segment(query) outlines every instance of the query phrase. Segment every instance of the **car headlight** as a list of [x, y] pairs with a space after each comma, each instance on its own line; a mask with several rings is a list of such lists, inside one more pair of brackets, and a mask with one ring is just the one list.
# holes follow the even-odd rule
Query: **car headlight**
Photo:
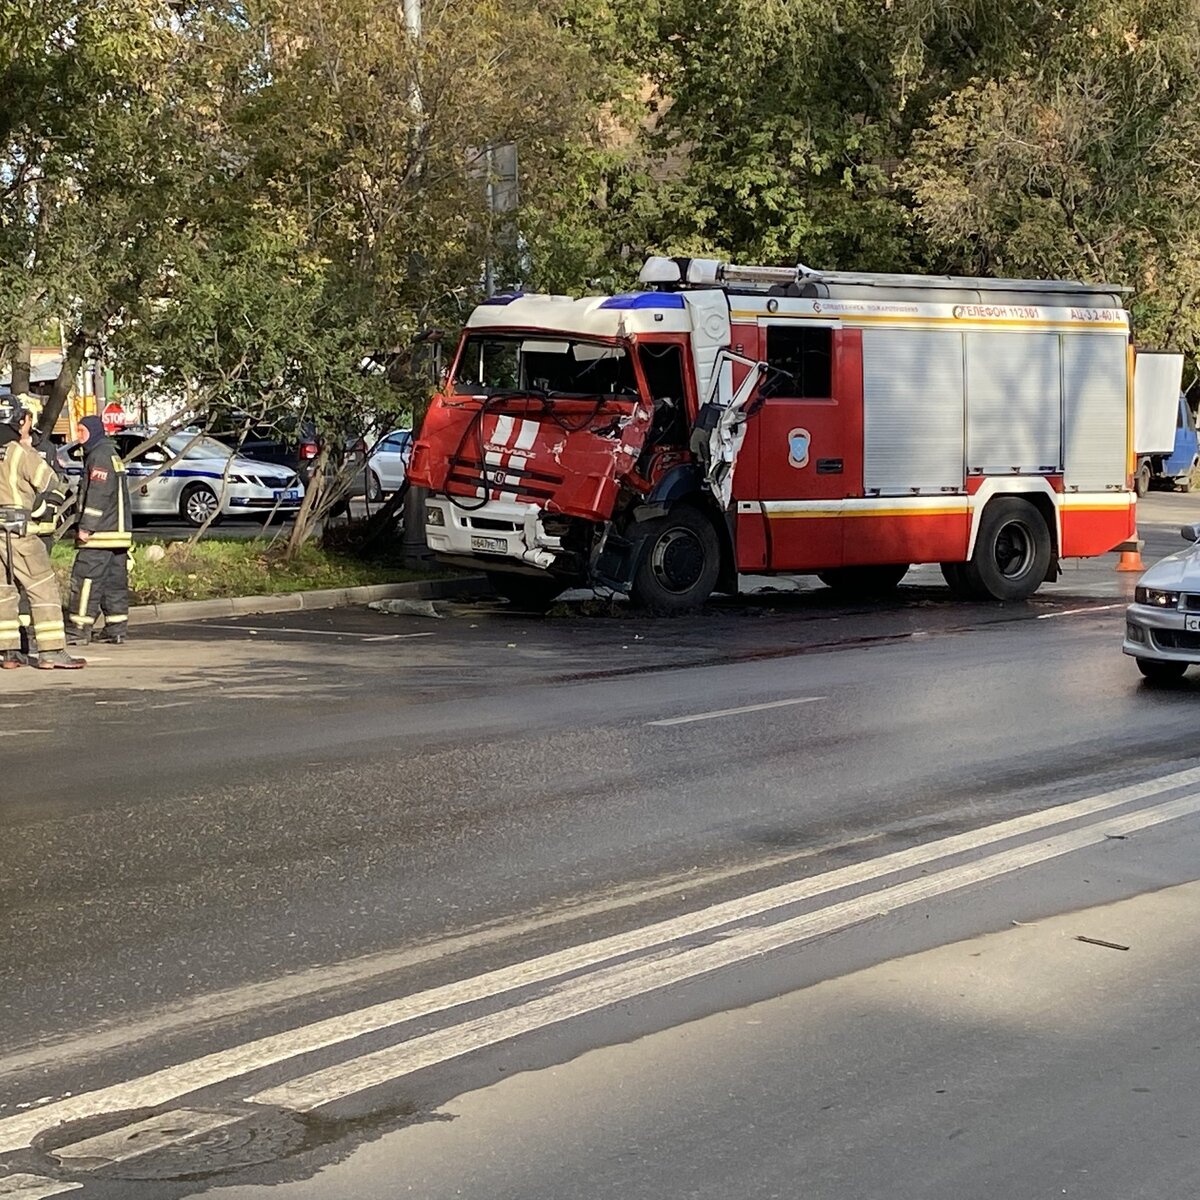
[[1178, 606], [1179, 592], [1161, 590], [1141, 586], [1137, 586], [1134, 597], [1136, 603], [1163, 608], [1174, 608]]
[[426, 525], [433, 526], [444, 527], [445, 523], [445, 515], [443, 510], [439, 507], [426, 507]]
[[240, 475], [234, 474], [230, 474], [228, 477], [229, 482], [239, 484], [244, 484], [248, 482], [246, 478]]

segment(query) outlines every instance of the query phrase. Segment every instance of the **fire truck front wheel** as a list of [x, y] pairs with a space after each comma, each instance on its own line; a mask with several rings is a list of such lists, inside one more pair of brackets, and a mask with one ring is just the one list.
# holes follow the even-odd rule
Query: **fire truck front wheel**
[[1051, 537], [1044, 518], [1034, 505], [1016, 497], [1004, 497], [992, 501], [984, 511], [972, 557], [961, 569], [961, 576], [969, 592], [977, 598], [1004, 601], [1022, 600], [1033, 594], [1045, 579], [1053, 552]]
[[644, 539], [631, 590], [631, 598], [638, 605], [660, 615], [675, 615], [697, 610], [708, 598], [717, 584], [721, 563], [720, 541], [713, 524], [701, 510], [683, 503], [664, 516], [645, 523], [637, 531]]

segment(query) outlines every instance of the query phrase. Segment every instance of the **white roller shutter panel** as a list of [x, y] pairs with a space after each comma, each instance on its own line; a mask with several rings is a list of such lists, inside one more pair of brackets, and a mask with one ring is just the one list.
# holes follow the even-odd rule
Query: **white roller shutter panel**
[[1065, 487], [1070, 490], [1089, 491], [1122, 489], [1126, 486], [1127, 466], [1127, 344], [1125, 336], [1110, 334], [1071, 334], [1063, 336]]
[[994, 474], [1057, 472], [1061, 469], [1061, 381], [1058, 333], [1004, 332], [967, 332], [966, 336], [967, 462], [968, 472]]
[[866, 329], [863, 333], [864, 412], [864, 487], [883, 494], [959, 491], [964, 487], [963, 362], [962, 334], [956, 331]]

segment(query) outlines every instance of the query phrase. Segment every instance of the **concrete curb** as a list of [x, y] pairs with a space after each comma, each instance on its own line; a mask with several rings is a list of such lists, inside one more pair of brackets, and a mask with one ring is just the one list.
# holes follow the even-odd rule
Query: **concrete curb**
[[253, 615], [305, 610], [325, 609], [363, 604], [385, 599], [446, 599], [490, 594], [491, 590], [484, 576], [469, 575], [454, 579], [420, 580], [401, 583], [306, 591], [284, 594], [236, 597], [197, 601], [183, 601], [132, 607], [129, 616], [131, 625], [192, 621], [210, 618]]

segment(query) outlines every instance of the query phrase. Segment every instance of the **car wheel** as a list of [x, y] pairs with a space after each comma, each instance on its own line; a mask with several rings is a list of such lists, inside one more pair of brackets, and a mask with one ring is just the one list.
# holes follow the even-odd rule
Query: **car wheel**
[[366, 489], [366, 496], [367, 500], [373, 503], [382, 499], [383, 494], [383, 490], [381, 482], [378, 476], [374, 471], [370, 471], [367, 476]]
[[207, 484], [192, 484], [183, 492], [180, 503], [180, 515], [185, 522], [195, 528], [199, 528], [207, 523], [214, 524], [219, 521], [219, 506], [217, 494]]
[[1044, 582], [1049, 569], [1053, 551], [1050, 535], [1044, 519], [1036, 507], [1023, 499], [1005, 497], [991, 501], [985, 509], [971, 560], [963, 566], [963, 578], [971, 594], [980, 599], [1011, 601], [1027, 599]]
[[564, 589], [564, 583], [553, 576], [537, 577], [505, 572], [487, 572], [486, 576], [494, 591], [516, 607], [533, 612], [545, 612]]
[[909, 570], [909, 563], [889, 565], [847, 567], [818, 572], [819, 580], [835, 592], [848, 598], [877, 598], [892, 594]]
[[664, 516], [645, 523], [630, 532], [644, 539], [631, 590], [631, 598], [637, 604], [658, 615], [675, 615], [694, 611], [704, 604], [716, 585], [720, 570], [720, 545], [714, 525], [699, 509], [683, 503]]
[[1183, 662], [1158, 660], [1139, 658], [1136, 661], [1138, 669], [1147, 680], [1153, 683], [1165, 683], [1174, 682], [1183, 677], [1189, 664]]

